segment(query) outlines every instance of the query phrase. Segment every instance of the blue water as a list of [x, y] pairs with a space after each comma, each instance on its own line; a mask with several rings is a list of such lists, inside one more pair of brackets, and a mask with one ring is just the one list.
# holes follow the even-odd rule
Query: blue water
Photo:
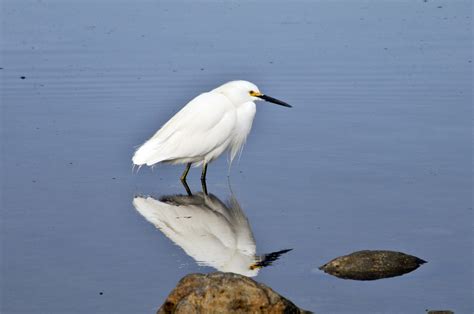
[[[294, 105], [291, 109], [259, 103], [254, 126], [240, 160], [232, 165], [230, 176], [231, 189], [250, 222], [258, 254], [293, 248], [270, 267], [261, 270], [255, 280], [266, 284], [299, 306], [320, 313], [422, 313], [427, 309], [449, 309], [459, 313], [472, 313], [472, 220], [472, 1], [301, 1], [291, 2], [259, 1], [228, 2], [214, 1], [113, 1], [6, 0], [2, 2], [0, 50], [2, 167], [1, 172], [1, 313], [154, 313], [182, 276], [194, 272], [209, 272], [215, 269], [201, 266], [140, 215], [131, 204], [135, 194], [159, 196], [185, 192], [178, 179], [183, 167], [162, 166], [133, 173], [130, 159], [136, 145], [140, 144], [192, 97], [231, 79], [245, 79], [256, 83], [263, 92]], [[333, 258], [363, 249], [381, 249], [401, 251], [429, 261], [414, 272], [397, 278], [367, 282], [340, 280], [316, 269]], [[223, 200], [230, 198], [226, 157], [209, 165], [208, 190]], [[200, 191], [199, 170], [193, 169], [187, 179], [193, 191]]]

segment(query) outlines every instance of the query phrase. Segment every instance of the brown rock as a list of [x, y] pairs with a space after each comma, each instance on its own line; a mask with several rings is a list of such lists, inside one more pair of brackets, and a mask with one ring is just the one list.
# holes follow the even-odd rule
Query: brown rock
[[427, 262], [419, 258], [399, 252], [389, 251], [373, 251], [365, 250], [352, 253], [348, 255], [337, 257], [319, 268], [327, 273], [343, 279], [364, 280], [373, 280], [398, 276], [412, 271]]
[[157, 312], [158, 314], [171, 313], [311, 313], [300, 309], [290, 301], [281, 296], [268, 287], [244, 276], [232, 273], [215, 272], [210, 274], [190, 274], [181, 279], [177, 286], [170, 294], [164, 303]]

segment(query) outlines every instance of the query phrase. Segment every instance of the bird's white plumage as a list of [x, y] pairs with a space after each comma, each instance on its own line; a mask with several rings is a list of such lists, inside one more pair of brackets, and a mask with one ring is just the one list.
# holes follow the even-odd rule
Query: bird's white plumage
[[237, 273], [248, 276], [257, 276], [258, 268], [250, 269], [251, 265], [257, 261], [255, 241], [248, 221], [237, 201], [232, 197], [227, 205], [223, 204], [216, 196], [199, 193], [192, 196], [168, 196], [159, 201], [151, 197], [135, 197], [133, 203], [138, 212], [146, 219], [158, 228], [165, 235], [184, 250], [187, 254], [196, 260], [199, 264], [213, 267], [221, 271]]
[[208, 163], [215, 159], [226, 150], [230, 150], [230, 159], [232, 160], [242, 147], [251, 129], [256, 110], [254, 101], [258, 99], [249, 95], [249, 91], [258, 92], [258, 88], [253, 84], [245, 81], [231, 81], [209, 92], [201, 94], [192, 100], [175, 115], [170, 120], [136, 151], [132, 159], [133, 163], [137, 165], [146, 165], [150, 166], [160, 162], [179, 163], [191, 163], [195, 166]]

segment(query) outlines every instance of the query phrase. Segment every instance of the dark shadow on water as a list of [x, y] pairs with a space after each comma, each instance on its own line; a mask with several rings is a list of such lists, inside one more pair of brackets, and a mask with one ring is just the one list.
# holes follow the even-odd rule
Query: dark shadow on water
[[200, 265], [212, 267], [223, 272], [231, 272], [251, 277], [256, 276], [261, 268], [272, 265], [282, 254], [287, 253], [290, 249], [282, 250], [257, 256], [256, 242], [249, 221], [234, 195], [232, 193], [227, 202], [223, 202], [216, 195], [200, 192], [192, 195], [164, 195], [158, 199], [148, 196], [135, 196], [132, 203], [136, 209], [145, 219], [151, 223], [173, 242], [180, 247]]

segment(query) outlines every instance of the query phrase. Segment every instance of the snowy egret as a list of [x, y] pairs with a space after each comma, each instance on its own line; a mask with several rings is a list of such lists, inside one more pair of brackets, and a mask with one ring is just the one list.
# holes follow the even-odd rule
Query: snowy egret
[[256, 110], [255, 101], [263, 100], [286, 107], [291, 107], [289, 104], [261, 93], [256, 85], [247, 81], [231, 81], [220, 86], [209, 92], [202, 93], [188, 103], [156, 132], [153, 136], [137, 149], [132, 159], [133, 163], [139, 167], [143, 165], [152, 166], [161, 162], [175, 164], [187, 164], [180, 180], [185, 184], [187, 175], [191, 166], [202, 166], [201, 181], [205, 181], [208, 164], [228, 149], [230, 156], [230, 163], [242, 148], [251, 129]]
[[224, 272], [232, 272], [251, 277], [256, 276], [260, 268], [270, 265], [282, 255], [291, 250], [284, 250], [267, 254], [260, 256], [256, 255], [256, 243], [248, 220], [236, 199], [232, 196], [227, 205], [212, 194], [198, 193], [192, 196], [175, 195], [169, 196], [162, 196], [159, 201], [151, 197], [135, 197], [132, 204], [140, 214], [162, 232], [168, 238], [180, 247], [200, 265], [210, 266]]

